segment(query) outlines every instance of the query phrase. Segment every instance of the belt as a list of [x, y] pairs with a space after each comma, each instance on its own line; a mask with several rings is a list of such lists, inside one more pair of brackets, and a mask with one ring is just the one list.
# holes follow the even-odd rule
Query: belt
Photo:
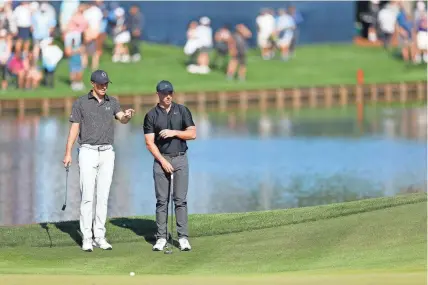
[[99, 151], [104, 151], [112, 149], [114, 147], [111, 145], [96, 145], [84, 144], [80, 146], [82, 147], [98, 151], [101, 152]]
[[164, 156], [173, 157], [182, 156], [186, 154], [186, 152], [176, 152], [174, 153], [160, 153]]

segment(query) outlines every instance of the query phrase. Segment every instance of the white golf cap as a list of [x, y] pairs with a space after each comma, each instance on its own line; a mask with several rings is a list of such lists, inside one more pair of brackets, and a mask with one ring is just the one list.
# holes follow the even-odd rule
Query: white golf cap
[[118, 17], [120, 17], [124, 15], [125, 14], [125, 10], [123, 8], [119, 7], [114, 10], [114, 14]]
[[204, 16], [205, 17], [200, 18], [200, 24], [205, 25], [209, 25], [210, 23], [210, 19], [208, 17]]

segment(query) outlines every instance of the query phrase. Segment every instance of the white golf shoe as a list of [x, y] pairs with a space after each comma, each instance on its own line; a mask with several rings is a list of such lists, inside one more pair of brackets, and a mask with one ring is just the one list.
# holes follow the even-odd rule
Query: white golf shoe
[[153, 251], [163, 251], [167, 243], [167, 240], [164, 238], [159, 238], [156, 243], [153, 247]]
[[93, 250], [92, 239], [84, 239], [82, 243], [82, 250], [88, 252], [92, 252]]
[[92, 245], [96, 247], [100, 248], [104, 250], [112, 250], [112, 248], [111, 244], [108, 243], [105, 238], [96, 238], [95, 240], [94, 238]]
[[191, 249], [190, 243], [189, 242], [187, 238], [180, 238], [179, 240], [180, 250], [183, 251], [190, 251]]

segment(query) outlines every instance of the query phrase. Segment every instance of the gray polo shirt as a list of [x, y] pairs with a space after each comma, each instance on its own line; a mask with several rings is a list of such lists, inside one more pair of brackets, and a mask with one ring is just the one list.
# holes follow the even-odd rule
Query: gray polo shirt
[[88, 94], [80, 97], [74, 102], [69, 120], [71, 123], [80, 123], [80, 129], [78, 142], [81, 146], [82, 144], [99, 145], [104, 145], [113, 144], [114, 138], [114, 133], [115, 115], [121, 111], [120, 105], [116, 98], [111, 97], [106, 94], [104, 100], [100, 102], [92, 95], [92, 90]]

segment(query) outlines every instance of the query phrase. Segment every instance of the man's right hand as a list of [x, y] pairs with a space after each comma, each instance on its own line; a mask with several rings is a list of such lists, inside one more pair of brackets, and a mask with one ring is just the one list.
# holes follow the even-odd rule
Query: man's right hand
[[71, 165], [72, 161], [72, 156], [70, 154], [66, 154], [64, 157], [63, 161], [64, 165], [64, 167], [67, 167]]
[[161, 163], [163, 169], [168, 173], [173, 173], [174, 169], [170, 163], [166, 160], [163, 160]]

